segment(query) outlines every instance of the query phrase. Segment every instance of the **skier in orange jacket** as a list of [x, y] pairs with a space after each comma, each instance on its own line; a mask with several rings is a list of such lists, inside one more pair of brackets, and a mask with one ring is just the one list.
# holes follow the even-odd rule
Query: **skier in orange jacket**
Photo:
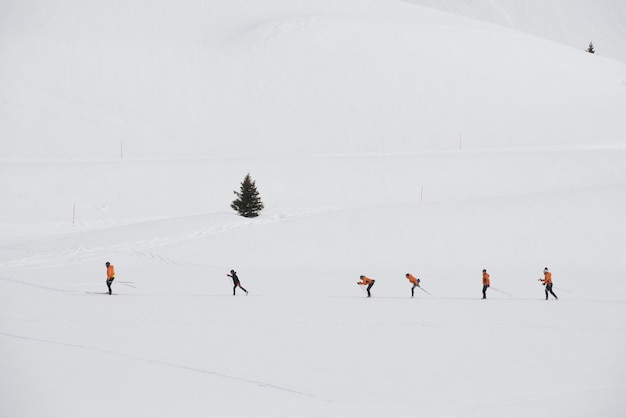
[[543, 285], [545, 285], [545, 292], [546, 300], [548, 300], [549, 293], [553, 295], [556, 300], [558, 300], [558, 298], [554, 293], [552, 290], [553, 285], [551, 272], [549, 271], [547, 267], [545, 267], [543, 272], [544, 274], [544, 278], [539, 280], [541, 280]]
[[106, 283], [108, 288], [108, 292], [110, 296], [112, 293], [111, 285], [113, 281], [115, 278], [115, 272], [114, 265], [107, 261], [105, 265], [107, 268], [107, 276]]
[[482, 299], [486, 299], [486, 291], [490, 286], [490, 276], [487, 272], [486, 269], [483, 269], [482, 276], [482, 281], [483, 287], [482, 291], [483, 295]]
[[411, 297], [414, 297], [414, 291], [415, 287], [420, 287], [419, 283], [420, 283], [421, 280], [413, 276], [412, 274], [408, 273], [404, 276], [413, 284], [413, 287], [411, 289]]
[[375, 282], [375, 280], [367, 277], [363, 275], [360, 276], [361, 282], [357, 282], [357, 284], [362, 285], [367, 285], [367, 290], [368, 298], [371, 297], [370, 289], [371, 289]]

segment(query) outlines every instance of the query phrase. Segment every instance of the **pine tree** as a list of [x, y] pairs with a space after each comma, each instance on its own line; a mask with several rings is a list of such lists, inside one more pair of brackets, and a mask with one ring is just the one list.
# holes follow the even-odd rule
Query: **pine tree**
[[255, 182], [248, 173], [241, 184], [240, 192], [235, 191], [233, 192], [238, 198], [231, 203], [231, 208], [238, 212], [242, 217], [255, 217], [259, 215], [259, 213], [264, 207], [259, 195]]
[[590, 42], [588, 48], [587, 47], [586, 52], [593, 54], [595, 54], [595, 50], [592, 42]]

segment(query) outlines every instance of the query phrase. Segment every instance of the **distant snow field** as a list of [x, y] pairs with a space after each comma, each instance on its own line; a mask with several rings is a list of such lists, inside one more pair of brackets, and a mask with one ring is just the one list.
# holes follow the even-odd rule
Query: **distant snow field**
[[[624, 43], [626, 11], [620, 2], [556, 1], [522, 7], [515, 1], [332, 0], [146, 1], [88, 4], [51, 0], [0, 3], [0, 313], [0, 417], [380, 417], [622, 417], [626, 408], [626, 143], [626, 66], [614, 42]], [[255, 219], [239, 218], [229, 205], [247, 172], [255, 180], [266, 209]], [[550, 267], [558, 300], [546, 300], [540, 281], [544, 267]], [[598, 33], [598, 56], [576, 47], [588, 33]], [[105, 261], [114, 263], [117, 274], [110, 296], [105, 285]], [[370, 299], [357, 284], [360, 274], [376, 279]], [[234, 269], [249, 293], [234, 292], [229, 270]], [[486, 300], [481, 300], [483, 268], [492, 276]], [[422, 279], [413, 299], [406, 272]]]

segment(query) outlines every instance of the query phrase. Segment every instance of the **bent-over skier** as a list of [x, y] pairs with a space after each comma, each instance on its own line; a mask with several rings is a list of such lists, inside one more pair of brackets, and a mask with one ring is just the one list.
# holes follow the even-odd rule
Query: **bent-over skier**
[[363, 285], [367, 285], [367, 292], [368, 298], [372, 296], [370, 290], [376, 281], [361, 274], [360, 279], [361, 281], [356, 284]]
[[416, 287], [420, 287], [419, 283], [422, 281], [409, 273], [408, 272], [405, 276], [413, 285], [411, 289], [411, 297], [414, 297], [414, 290]]
[[233, 296], [234, 294], [235, 296], [237, 287], [240, 287], [246, 294], [247, 296], [248, 292], [245, 288], [242, 287], [239, 279], [235, 271], [231, 269], [230, 274], [227, 274], [227, 276], [232, 278], [233, 280], [234, 287], [233, 288]]

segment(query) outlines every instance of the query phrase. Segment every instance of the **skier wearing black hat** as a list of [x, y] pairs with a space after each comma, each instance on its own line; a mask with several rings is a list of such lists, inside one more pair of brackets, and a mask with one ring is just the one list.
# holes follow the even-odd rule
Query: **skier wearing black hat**
[[370, 298], [371, 294], [370, 290], [374, 284], [375, 280], [370, 278], [363, 275], [361, 275], [360, 278], [361, 282], [357, 282], [357, 284], [361, 285], [365, 285], [367, 286], [366, 291], [367, 289], [367, 297]]
[[482, 274], [482, 282], [483, 286], [482, 291], [483, 296], [482, 299], [486, 299], [486, 292], [487, 290], [490, 286], [490, 275], [488, 274], [486, 269], [483, 269]]
[[114, 267], [111, 263], [107, 261], [105, 265], [107, 269], [107, 276], [106, 283], [108, 288], [108, 292], [110, 296], [112, 294], [112, 290], [111, 286], [113, 281], [115, 278], [115, 271]]
[[406, 273], [405, 277], [409, 280], [412, 285], [413, 285], [411, 289], [411, 297], [414, 297], [414, 290], [416, 287], [420, 287], [420, 282], [422, 281], [411, 274], [410, 273]]
[[248, 292], [245, 288], [242, 287], [239, 279], [235, 271], [231, 269], [230, 274], [227, 274], [227, 276], [232, 278], [233, 280], [234, 287], [233, 288], [233, 296], [234, 294], [235, 296], [237, 287], [240, 287], [246, 294], [247, 296]]

